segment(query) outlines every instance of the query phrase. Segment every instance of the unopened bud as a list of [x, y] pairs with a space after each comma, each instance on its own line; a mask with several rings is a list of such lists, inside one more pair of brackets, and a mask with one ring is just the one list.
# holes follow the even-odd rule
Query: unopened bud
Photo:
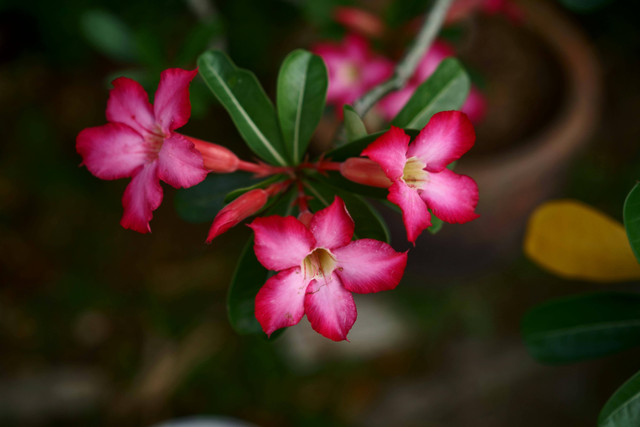
[[343, 25], [349, 30], [356, 32], [368, 37], [381, 37], [385, 29], [382, 21], [376, 16], [364, 10], [353, 7], [337, 7], [334, 11], [333, 15], [335, 20], [339, 23]]
[[210, 229], [206, 241], [210, 244], [213, 239], [250, 216], [258, 212], [267, 202], [269, 193], [263, 189], [254, 189], [238, 197], [221, 209], [216, 216]]
[[203, 155], [204, 167], [210, 171], [218, 173], [228, 173], [236, 171], [238, 168], [239, 159], [232, 151], [222, 146], [184, 135], [188, 140], [192, 142], [197, 150]]
[[340, 165], [340, 173], [346, 178], [354, 182], [365, 185], [374, 187], [387, 188], [391, 186], [392, 182], [386, 175], [378, 163], [366, 158], [353, 158], [349, 158]]

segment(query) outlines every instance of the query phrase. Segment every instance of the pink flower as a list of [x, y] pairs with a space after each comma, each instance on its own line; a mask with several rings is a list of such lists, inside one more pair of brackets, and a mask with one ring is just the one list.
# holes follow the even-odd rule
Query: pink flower
[[203, 157], [186, 138], [174, 132], [188, 121], [191, 112], [188, 87], [198, 70], [166, 69], [162, 74], [153, 107], [149, 102], [148, 96], [140, 84], [130, 79], [122, 77], [113, 81], [106, 112], [108, 124], [82, 130], [76, 139], [76, 148], [90, 172], [99, 178], [107, 180], [132, 177], [123, 197], [124, 214], [121, 220], [121, 226], [143, 233], [150, 232], [149, 222], [153, 212], [161, 204], [163, 193], [159, 180], [163, 181], [176, 188], [192, 186], [202, 181], [207, 173], [203, 166]]
[[273, 216], [255, 219], [249, 226], [255, 231], [255, 253], [262, 266], [279, 273], [269, 279], [257, 294], [255, 304], [256, 317], [266, 334], [271, 335], [276, 329], [296, 325], [306, 313], [314, 330], [333, 341], [345, 340], [357, 316], [355, 304], [351, 293], [371, 293], [395, 288], [402, 277], [406, 265], [407, 253], [397, 253], [389, 244], [370, 239], [351, 241], [354, 230], [354, 224], [342, 200], [338, 196], [330, 206], [317, 212], [307, 226], [294, 217]]
[[364, 36], [373, 37], [380, 37], [385, 31], [385, 25], [377, 16], [366, 11], [355, 7], [339, 6], [334, 9], [333, 14], [335, 21], [343, 25], [349, 30], [360, 34]]
[[339, 116], [341, 116], [343, 105], [350, 104], [373, 87], [389, 78], [393, 71], [393, 63], [387, 59], [372, 52], [366, 39], [354, 34], [350, 34], [340, 43], [319, 43], [314, 46], [312, 51], [323, 58], [328, 69], [329, 79], [329, 85], [327, 95], [327, 103], [335, 106]]
[[435, 216], [449, 223], [464, 223], [479, 217], [474, 211], [478, 200], [478, 187], [471, 177], [457, 174], [446, 168], [447, 165], [458, 159], [474, 145], [475, 133], [471, 123], [464, 113], [456, 111], [446, 111], [435, 114], [419, 134], [413, 143], [409, 145], [410, 137], [400, 128], [392, 127], [364, 150], [362, 154], [379, 164], [386, 175], [393, 182], [389, 188], [388, 200], [401, 207], [408, 238], [413, 244], [422, 231], [431, 225], [429, 207]]
[[[444, 59], [455, 56], [455, 52], [452, 46], [445, 42], [440, 40], [436, 40], [428, 51], [421, 59], [414, 73], [403, 89], [391, 93], [382, 99], [378, 104], [378, 109], [386, 120], [391, 120], [396, 116], [409, 100], [419, 85], [429, 78]], [[462, 111], [468, 114], [469, 118], [475, 123], [481, 121], [484, 116], [486, 109], [484, 97], [475, 87], [472, 87], [468, 98], [462, 107]]]

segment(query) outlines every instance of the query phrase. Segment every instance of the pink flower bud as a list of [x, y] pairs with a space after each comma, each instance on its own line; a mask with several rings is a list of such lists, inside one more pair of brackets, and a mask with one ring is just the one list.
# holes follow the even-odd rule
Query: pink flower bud
[[365, 158], [357, 158], [349, 158], [341, 164], [340, 169], [342, 176], [354, 182], [361, 184], [375, 187], [386, 188], [390, 187], [392, 182], [386, 175], [378, 163]]
[[256, 213], [266, 204], [269, 194], [265, 189], [254, 189], [240, 196], [221, 209], [216, 216], [208, 234], [206, 241], [208, 244], [216, 237], [239, 223], [243, 220]]
[[349, 30], [356, 32], [369, 37], [381, 37], [385, 29], [382, 21], [376, 16], [364, 10], [352, 7], [337, 7], [334, 11], [333, 16], [336, 21], [344, 26]]
[[196, 149], [202, 154], [205, 168], [210, 171], [218, 173], [228, 173], [236, 171], [238, 168], [239, 159], [234, 153], [225, 147], [185, 135], [186, 138], [193, 143]]

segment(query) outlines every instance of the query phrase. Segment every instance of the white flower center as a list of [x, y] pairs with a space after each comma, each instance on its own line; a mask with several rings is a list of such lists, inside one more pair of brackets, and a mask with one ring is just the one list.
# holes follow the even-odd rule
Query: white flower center
[[426, 164], [422, 161], [416, 157], [410, 157], [407, 161], [403, 170], [403, 174], [402, 179], [409, 187], [418, 189], [422, 189], [424, 185], [428, 180], [429, 175], [427, 171], [424, 170]]
[[322, 248], [317, 248], [304, 258], [301, 267], [305, 280], [309, 280], [321, 277], [329, 279], [335, 268], [336, 263], [336, 259], [329, 250]]

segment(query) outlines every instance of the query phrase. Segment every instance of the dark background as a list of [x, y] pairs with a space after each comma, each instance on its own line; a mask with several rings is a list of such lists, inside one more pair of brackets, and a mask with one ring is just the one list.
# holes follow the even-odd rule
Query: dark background
[[[520, 244], [477, 266], [430, 274], [429, 268], [414, 268], [395, 292], [358, 297], [359, 317], [349, 342], [336, 344], [312, 334], [306, 319], [272, 343], [261, 337], [237, 336], [226, 319], [225, 297], [238, 254], [250, 232], [239, 226], [208, 246], [203, 243], [210, 223], [191, 224], [180, 219], [172, 205], [176, 191], [165, 186], [165, 198], [151, 223], [153, 233], [145, 236], [120, 228], [121, 198], [127, 181], [100, 181], [80, 166], [74, 139], [82, 128], [103, 124], [110, 79], [121, 74], [137, 78], [153, 94], [161, 69], [176, 66], [193, 68], [198, 54], [208, 46], [223, 46], [240, 66], [253, 70], [272, 96], [279, 65], [287, 51], [342, 32], [330, 19], [331, 6], [339, 1], [315, 2], [244, 0], [211, 3], [209, 12], [197, 1], [5, 1], [0, 4], [0, 108], [2, 131], [0, 166], [0, 425], [148, 425], [172, 418], [195, 415], [227, 415], [263, 426], [387, 425], [430, 426], [593, 426], [600, 408], [619, 385], [638, 370], [638, 350], [572, 366], [544, 367], [527, 356], [519, 334], [519, 322], [527, 309], [550, 298], [603, 288], [589, 283], [563, 281], [539, 269], [522, 255]], [[603, 93], [600, 118], [586, 145], [567, 167], [564, 181], [554, 183], [553, 194], [581, 199], [620, 220], [623, 199], [640, 175], [640, 33], [637, 18], [640, 9], [635, 1], [596, 1], [587, 9], [568, 1], [550, 3], [585, 34], [600, 63]], [[478, 126], [478, 155], [490, 156], [540, 129], [556, 113], [566, 81], [552, 73], [554, 64], [539, 65], [550, 72], [541, 77], [547, 92], [516, 115], [490, 108], [501, 83], [479, 69], [471, 72], [490, 97], [487, 122]], [[193, 116], [184, 132], [231, 147], [246, 159], [251, 157], [226, 114], [199, 80], [192, 85]], [[413, 0], [400, 7], [377, 1], [366, 6], [382, 13], [396, 26], [425, 5]], [[469, 28], [499, 28], [516, 25], [502, 17], [477, 16], [449, 33], [463, 45]], [[377, 46], [397, 58], [399, 41], [381, 41]], [[105, 14], [116, 19], [128, 38], [112, 26], [100, 27]], [[630, 290], [639, 288], [632, 283], [607, 287]], [[521, 98], [526, 83], [508, 93]], [[414, 256], [410, 262], [419, 267], [423, 262]], [[439, 250], [431, 245], [424, 257]], [[393, 244], [404, 244], [400, 234]]]

